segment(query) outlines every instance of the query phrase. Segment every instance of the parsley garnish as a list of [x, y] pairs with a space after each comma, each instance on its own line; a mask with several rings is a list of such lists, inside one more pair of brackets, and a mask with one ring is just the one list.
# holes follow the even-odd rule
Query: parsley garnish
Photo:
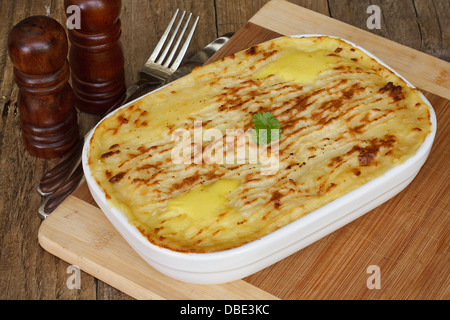
[[274, 115], [270, 112], [266, 112], [262, 113], [258, 113], [253, 115], [252, 121], [256, 129], [252, 130], [253, 140], [257, 142], [258, 145], [263, 145], [272, 141], [276, 141], [280, 139], [281, 133], [281, 124], [275, 119]]

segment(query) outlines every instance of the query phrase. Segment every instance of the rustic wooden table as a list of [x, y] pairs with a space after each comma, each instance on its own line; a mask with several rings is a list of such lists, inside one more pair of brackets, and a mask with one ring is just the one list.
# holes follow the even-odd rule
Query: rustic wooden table
[[[70, 299], [131, 299], [127, 295], [83, 272], [81, 289], [69, 289], [67, 285], [69, 264], [43, 250], [36, 239], [41, 221], [36, 212], [42, 198], [36, 191], [36, 185], [43, 172], [58, 161], [37, 159], [26, 152], [21, 141], [18, 112], [16, 102], [18, 90], [13, 81], [13, 67], [8, 57], [6, 40], [9, 30], [18, 22], [27, 16], [47, 14], [65, 24], [63, 1], [41, 0], [18, 0], [14, 1], [0, 1], [0, 29], [2, 34], [0, 56], [0, 195], [0, 299]], [[146, 60], [166, 26], [173, 12], [178, 8], [190, 11], [200, 16], [200, 21], [189, 52], [195, 52], [218, 36], [228, 32], [236, 32], [265, 4], [267, 0], [124, 0], [121, 17], [123, 34], [121, 38], [126, 56], [126, 80], [128, 85], [137, 79], [137, 71]], [[449, 0], [376, 0], [372, 1], [340, 0], [296, 0], [292, 2], [363, 29], [367, 31], [368, 6], [375, 4], [381, 8], [381, 29], [374, 29], [369, 31], [442, 59], [450, 61], [450, 30], [449, 26], [450, 4]], [[98, 117], [80, 113], [81, 129], [83, 133], [98, 121]]]

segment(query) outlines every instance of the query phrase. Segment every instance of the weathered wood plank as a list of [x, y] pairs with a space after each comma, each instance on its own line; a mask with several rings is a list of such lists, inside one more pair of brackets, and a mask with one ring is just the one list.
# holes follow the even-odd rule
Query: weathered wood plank
[[[424, 1], [420, 0], [363, 0], [359, 1], [345, 0], [329, 0], [330, 16], [336, 19], [384, 37], [404, 45], [443, 59], [449, 59], [450, 45], [450, 29], [448, 25], [448, 17], [450, 14], [450, 5], [449, 1], [433, 0]], [[367, 19], [371, 15], [367, 13], [367, 8], [371, 5], [377, 5], [381, 11], [381, 29], [367, 29]]]

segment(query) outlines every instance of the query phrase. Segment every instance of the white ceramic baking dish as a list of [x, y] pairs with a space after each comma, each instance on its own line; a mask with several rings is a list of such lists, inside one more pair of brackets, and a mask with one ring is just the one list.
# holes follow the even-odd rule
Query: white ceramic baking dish
[[[435, 135], [437, 126], [435, 113], [431, 105], [423, 95], [423, 101], [430, 106], [432, 130], [414, 156], [402, 164], [390, 170], [382, 176], [281, 228], [257, 240], [233, 249], [211, 253], [184, 253], [176, 252], [153, 245], [133, 226], [129, 224], [125, 215], [116, 209], [108, 206], [105, 195], [92, 176], [88, 163], [89, 144], [93, 131], [86, 140], [84, 148], [82, 161], [87, 183], [93, 197], [108, 219], [134, 250], [148, 263], [163, 274], [182, 281], [201, 284], [216, 284], [228, 282], [240, 279], [263, 269], [279, 261], [327, 235], [359, 217], [385, 202], [400, 192], [413, 180], [428, 157]], [[341, 39], [361, 50], [394, 72], [410, 86], [414, 86], [391, 68], [367, 51], [351, 42]], [[321, 35], [296, 35], [294, 37], [317, 36]]]

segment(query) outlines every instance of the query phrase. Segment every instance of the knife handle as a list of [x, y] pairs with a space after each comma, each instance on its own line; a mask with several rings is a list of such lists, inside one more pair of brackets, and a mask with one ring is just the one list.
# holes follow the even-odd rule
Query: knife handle
[[70, 177], [65, 182], [63, 186], [62, 186], [52, 194], [48, 197], [42, 203], [38, 210], [38, 212], [42, 219], [47, 218], [49, 214], [50, 214], [80, 185], [84, 178], [82, 166], [83, 165], [79, 164], [76, 169]]
[[83, 143], [84, 139], [80, 139], [78, 143], [53, 167], [43, 175], [38, 185], [37, 191], [43, 196], [47, 196], [56, 191], [61, 184], [67, 179], [72, 172], [72, 168], [74, 167], [74, 163], [79, 156], [82, 152]]

